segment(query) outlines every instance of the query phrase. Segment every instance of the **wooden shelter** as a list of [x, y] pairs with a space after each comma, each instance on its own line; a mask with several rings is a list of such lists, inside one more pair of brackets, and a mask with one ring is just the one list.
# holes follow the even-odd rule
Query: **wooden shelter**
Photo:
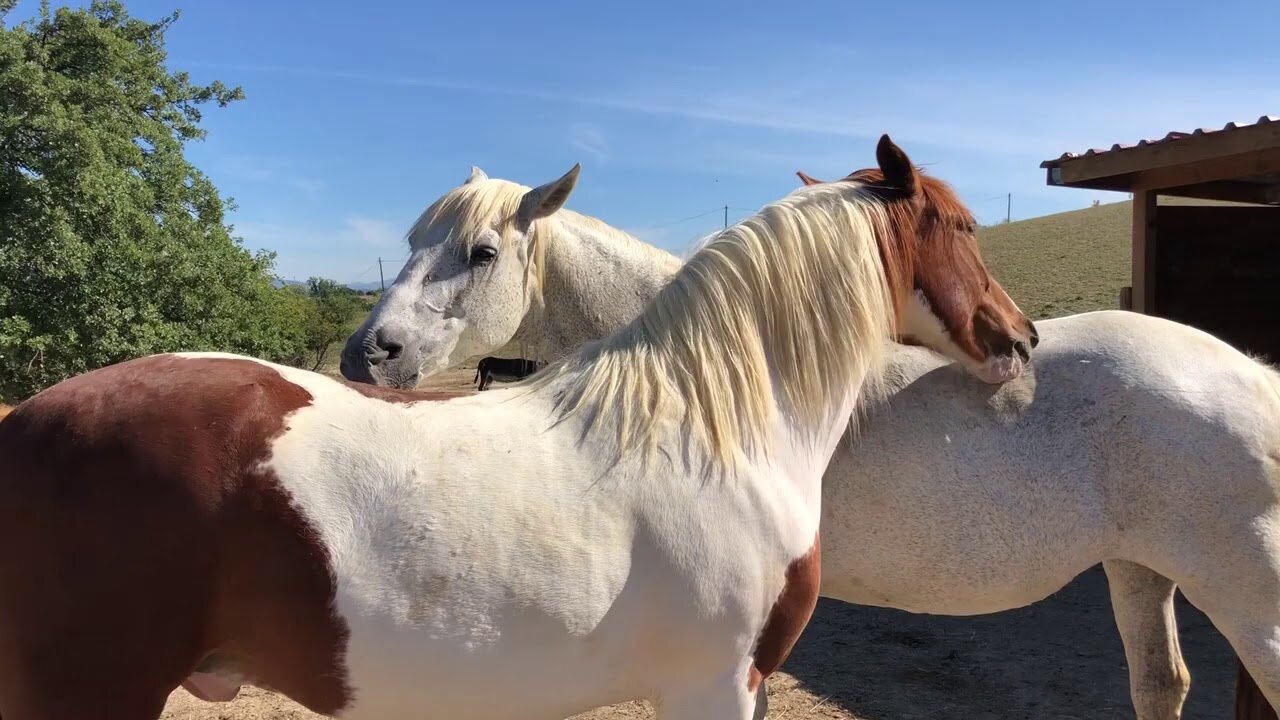
[[[1044, 162], [1048, 185], [1129, 192], [1133, 194], [1132, 286], [1121, 290], [1120, 307], [1171, 318], [1204, 329], [1245, 350], [1280, 359], [1280, 117], [1263, 116], [1253, 123], [1229, 123], [1222, 128], [1169, 133], [1162, 138], [1061, 156]], [[1161, 204], [1160, 196], [1225, 202]]]

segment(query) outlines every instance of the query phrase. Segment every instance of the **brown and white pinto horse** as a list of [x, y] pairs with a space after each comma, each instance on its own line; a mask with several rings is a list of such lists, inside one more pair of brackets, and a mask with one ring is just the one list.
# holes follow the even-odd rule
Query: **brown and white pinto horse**
[[[7, 720], [149, 720], [158, 716], [169, 692], [181, 684], [207, 700], [227, 699], [246, 681], [276, 690], [319, 712], [348, 718], [443, 717], [555, 719], [626, 699], [649, 698], [663, 720], [764, 718], [764, 680], [783, 663], [815, 606], [819, 580], [820, 478], [855, 409], [874, 393], [887, 338], [895, 331], [921, 238], [896, 235], [905, 224], [886, 221], [886, 200], [857, 182], [798, 189], [705, 245], [628, 328], [565, 359], [521, 386], [437, 401], [413, 393], [362, 386], [238, 356], [202, 353], [141, 358], [71, 378], [23, 403], [0, 426], [0, 714]], [[522, 232], [556, 197], [538, 195], [467, 216], [463, 233]], [[916, 171], [892, 144], [881, 156], [889, 188], [916, 183]], [[448, 309], [448, 298], [434, 294], [425, 303]]]

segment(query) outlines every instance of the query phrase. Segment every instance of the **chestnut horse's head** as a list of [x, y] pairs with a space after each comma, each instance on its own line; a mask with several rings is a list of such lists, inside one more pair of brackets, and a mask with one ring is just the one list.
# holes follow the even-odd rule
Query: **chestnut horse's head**
[[[898, 336], [903, 343], [927, 346], [957, 361], [978, 378], [991, 384], [1018, 378], [1039, 340], [1036, 328], [988, 271], [981, 257], [976, 239], [977, 221], [946, 183], [921, 173], [886, 134], [877, 145], [878, 168], [858, 170], [840, 181], [863, 184], [884, 206], [890, 228], [879, 238], [887, 272], [905, 282], [891, 282], [891, 287], [912, 288], [909, 296], [897, 298]], [[807, 186], [822, 183], [803, 172], [796, 173]]]

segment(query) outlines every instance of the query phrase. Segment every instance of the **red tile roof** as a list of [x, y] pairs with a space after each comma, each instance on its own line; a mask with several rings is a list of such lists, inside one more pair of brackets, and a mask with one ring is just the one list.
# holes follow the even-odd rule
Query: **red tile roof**
[[1280, 121], [1280, 116], [1263, 116], [1254, 122], [1229, 122], [1221, 128], [1199, 128], [1190, 132], [1172, 131], [1161, 138], [1151, 139], [1142, 139], [1135, 143], [1123, 144], [1118, 143], [1113, 145], [1108, 149], [1089, 149], [1082, 153], [1075, 153], [1067, 152], [1056, 158], [1042, 162], [1040, 167], [1045, 168], [1057, 167], [1062, 163], [1076, 158], [1093, 156], [1110, 153], [1122, 152], [1135, 148], [1179, 141], [1188, 138], [1233, 131], [1242, 128], [1257, 126]]

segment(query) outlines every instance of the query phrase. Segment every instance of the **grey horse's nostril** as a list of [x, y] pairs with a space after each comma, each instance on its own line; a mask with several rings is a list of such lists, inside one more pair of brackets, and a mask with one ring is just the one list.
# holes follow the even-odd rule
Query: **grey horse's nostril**
[[366, 346], [365, 350], [367, 359], [371, 364], [375, 365], [385, 360], [394, 360], [402, 356], [404, 348], [403, 344], [386, 336], [380, 329], [374, 335], [372, 344]]
[[1015, 342], [1013, 347], [1024, 363], [1030, 362], [1030, 354], [1026, 343], [1022, 341]]
[[1038, 333], [1038, 330], [1032, 322], [1028, 321], [1030, 340], [1030, 345], [1033, 349], [1037, 347], [1040, 341], [1040, 337]]

